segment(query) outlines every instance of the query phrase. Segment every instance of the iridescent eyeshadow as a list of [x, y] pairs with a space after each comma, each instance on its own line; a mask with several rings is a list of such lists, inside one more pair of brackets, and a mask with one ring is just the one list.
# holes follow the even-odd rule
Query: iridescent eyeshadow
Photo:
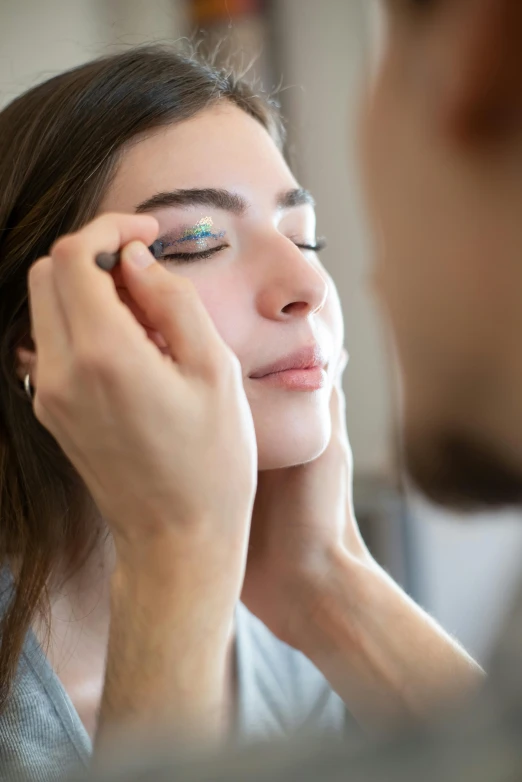
[[154, 257], [159, 260], [165, 252], [166, 248], [188, 242], [194, 242], [197, 250], [201, 252], [209, 249], [209, 240], [213, 240], [222, 239], [226, 234], [225, 230], [218, 233], [213, 232], [213, 221], [211, 217], [204, 217], [193, 226], [183, 229], [181, 235], [178, 231], [176, 234], [170, 233], [164, 235], [156, 240], [149, 248]]
[[200, 220], [192, 227], [185, 230], [179, 239], [177, 239], [173, 244], [185, 243], [183, 242], [194, 241], [198, 249], [206, 249], [209, 239], [219, 239], [224, 237], [225, 232], [213, 233], [213, 221], [211, 217], [205, 217]]

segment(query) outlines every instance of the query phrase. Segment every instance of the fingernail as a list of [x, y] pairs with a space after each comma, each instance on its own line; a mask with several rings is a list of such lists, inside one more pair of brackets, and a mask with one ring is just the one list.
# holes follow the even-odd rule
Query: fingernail
[[136, 268], [143, 269], [153, 264], [156, 261], [149, 251], [145, 244], [139, 241], [132, 241], [123, 248], [122, 254], [125, 259]]

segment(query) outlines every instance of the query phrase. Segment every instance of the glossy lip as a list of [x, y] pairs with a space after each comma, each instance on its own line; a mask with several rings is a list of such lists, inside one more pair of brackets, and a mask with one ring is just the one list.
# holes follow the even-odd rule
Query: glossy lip
[[269, 374], [255, 380], [255, 382], [263, 385], [290, 391], [309, 392], [315, 392], [327, 386], [328, 378], [326, 370], [319, 367], [314, 368], [298, 369], [291, 369]]
[[303, 347], [273, 362], [262, 367], [249, 375], [250, 379], [262, 379], [268, 376], [284, 372], [298, 370], [302, 371], [313, 370], [324, 370], [327, 363], [326, 357], [319, 344]]

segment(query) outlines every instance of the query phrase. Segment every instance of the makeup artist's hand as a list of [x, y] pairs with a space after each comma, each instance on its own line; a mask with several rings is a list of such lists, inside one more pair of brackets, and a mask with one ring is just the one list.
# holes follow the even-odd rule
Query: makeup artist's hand
[[[243, 520], [248, 516], [256, 484], [256, 450], [252, 419], [242, 386], [238, 361], [220, 337], [190, 282], [165, 270], [146, 249], [157, 233], [157, 222], [149, 216], [103, 215], [75, 234], [63, 237], [52, 246], [51, 255], [34, 263], [29, 276], [30, 300], [37, 359], [33, 380], [36, 390], [33, 408], [38, 419], [51, 432], [84, 479], [105, 519], [109, 523], [122, 556], [164, 531], [192, 539], [204, 523], [223, 551], [242, 546], [247, 533]], [[110, 275], [97, 268], [93, 260], [98, 251], [113, 251], [123, 246], [121, 269], [128, 291], [169, 345], [163, 354], [120, 300]], [[151, 266], [142, 270], [131, 265], [132, 251]], [[218, 514], [223, 527], [218, 530], [207, 521]]]
[[[158, 222], [149, 216], [107, 214], [53, 244], [50, 256], [38, 260], [29, 272], [30, 306], [37, 361], [31, 375], [35, 387], [34, 412], [39, 421], [50, 431], [85, 482], [114, 539], [117, 563], [113, 583], [113, 637], [109, 645], [108, 680], [115, 675], [120, 683], [126, 667], [139, 679], [115, 689], [105, 707], [112, 716], [128, 709], [159, 711], [168, 702], [184, 717], [177, 692], [190, 710], [198, 709], [197, 687], [205, 688], [223, 662], [235, 605], [240, 593], [246, 557], [247, 540], [257, 477], [257, 451], [250, 409], [244, 393], [239, 363], [220, 337], [190, 282], [165, 270], [146, 249], [157, 236]], [[162, 353], [118, 296], [112, 277], [95, 265], [94, 258], [101, 251], [112, 252], [122, 248], [121, 273], [127, 289], [151, 325], [161, 334], [169, 347]], [[133, 265], [132, 261], [151, 263], [145, 269]], [[202, 694], [202, 713], [209, 710]], [[138, 682], [145, 676], [148, 682], [142, 689]], [[111, 643], [119, 650], [111, 656]], [[212, 679], [217, 690], [223, 684]]]
[[306, 655], [323, 674], [361, 725], [371, 732], [390, 733], [407, 721], [423, 719], [479, 687], [484, 672], [451, 637], [411, 600], [370, 555], [357, 528], [352, 502], [352, 457], [346, 429], [344, 396], [339, 378], [331, 397], [332, 436], [328, 448], [318, 459], [302, 466], [260, 474], [254, 509], [246, 576], [242, 596], [243, 601], [277, 636]]
[[330, 401], [332, 432], [328, 447], [320, 457], [304, 465], [259, 473], [252, 524], [246, 577], [241, 600], [279, 637], [292, 645], [296, 645], [297, 625], [306, 620], [306, 613], [314, 601], [319, 581], [328, 578], [331, 556], [339, 549], [346, 549], [352, 556], [368, 562], [373, 561], [361, 537], [354, 514], [352, 499], [352, 455], [347, 432], [342, 377], [348, 358], [344, 349]]

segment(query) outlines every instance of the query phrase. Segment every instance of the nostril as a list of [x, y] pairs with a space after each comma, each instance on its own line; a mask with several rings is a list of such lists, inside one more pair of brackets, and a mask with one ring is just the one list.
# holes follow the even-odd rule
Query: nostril
[[302, 314], [303, 312], [307, 312], [311, 309], [309, 304], [305, 302], [293, 302], [283, 307], [281, 311], [285, 314]]

